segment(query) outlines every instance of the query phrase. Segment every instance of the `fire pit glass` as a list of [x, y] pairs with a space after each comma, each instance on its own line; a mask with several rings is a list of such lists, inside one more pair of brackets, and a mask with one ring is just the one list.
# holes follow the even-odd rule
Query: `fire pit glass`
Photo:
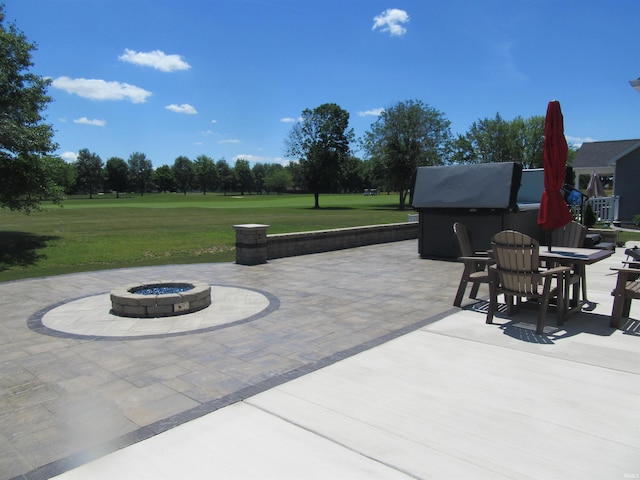
[[142, 286], [128, 290], [132, 293], [143, 295], [161, 295], [165, 294], [178, 293], [193, 289], [195, 287], [190, 284], [159, 284], [155, 285], [148, 285]]

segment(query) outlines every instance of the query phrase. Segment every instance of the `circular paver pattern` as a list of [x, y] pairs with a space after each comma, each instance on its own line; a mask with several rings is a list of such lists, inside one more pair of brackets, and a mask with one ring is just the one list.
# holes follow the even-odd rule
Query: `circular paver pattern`
[[208, 331], [254, 320], [270, 313], [280, 306], [277, 298], [265, 292], [240, 287], [224, 286], [211, 286], [211, 305], [203, 310], [178, 316], [151, 318], [135, 318], [118, 316], [111, 313], [111, 302], [109, 293], [80, 298], [43, 310], [30, 319], [29, 323], [31, 328], [41, 333], [59, 336], [82, 338], [126, 339], [137, 339], [178, 335]]

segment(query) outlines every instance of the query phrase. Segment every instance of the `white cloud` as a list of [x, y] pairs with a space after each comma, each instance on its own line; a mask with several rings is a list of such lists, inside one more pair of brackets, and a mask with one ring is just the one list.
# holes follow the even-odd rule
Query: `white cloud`
[[99, 126], [101, 127], [106, 125], [106, 121], [105, 120], [95, 119], [89, 119], [86, 117], [82, 117], [77, 119], [76, 120], [75, 118], [74, 123], [79, 124], [91, 125], [95, 126]]
[[224, 144], [237, 144], [241, 143], [241, 141], [237, 139], [224, 139], [226, 140], [221, 140], [217, 143]]
[[217, 122], [217, 120], [213, 119], [211, 121], [212, 124], [216, 124]]
[[377, 109], [372, 109], [370, 110], [357, 112], [358, 115], [362, 117], [373, 116], [379, 116], [386, 110], [383, 108], [375, 108]]
[[304, 118], [300, 117], [296, 118], [289, 117], [285, 117], [280, 119], [280, 122], [285, 123], [291, 123], [302, 122]]
[[172, 111], [176, 113], [188, 114], [190, 115], [197, 114], [197, 110], [192, 106], [188, 104], [176, 105], [178, 104], [172, 104], [165, 107], [168, 110]]
[[568, 143], [576, 148], [577, 148], [581, 147], [583, 143], [586, 143], [595, 142], [596, 140], [590, 137], [575, 137], [566, 135], [565, 138]]
[[379, 15], [374, 18], [374, 23], [372, 30], [380, 28], [382, 32], [388, 33], [392, 36], [403, 36], [406, 32], [406, 28], [400, 25], [409, 21], [409, 16], [406, 11], [398, 9], [387, 9]]
[[65, 151], [59, 156], [63, 159], [68, 162], [74, 162], [76, 161], [78, 156], [77, 152]]
[[159, 50], [148, 52], [138, 52], [129, 49], [125, 49], [125, 53], [119, 57], [119, 60], [142, 66], [151, 67], [164, 72], [171, 72], [181, 70], [187, 70], [192, 67], [187, 62], [183, 60], [181, 56], [175, 54], [167, 55], [163, 52]]
[[86, 79], [82, 78], [74, 79], [64, 76], [56, 78], [52, 83], [54, 87], [65, 91], [71, 94], [75, 94], [83, 98], [102, 101], [109, 100], [128, 100], [134, 103], [144, 103], [152, 93], [141, 88], [133, 85], [113, 81], [109, 82], [98, 79]]

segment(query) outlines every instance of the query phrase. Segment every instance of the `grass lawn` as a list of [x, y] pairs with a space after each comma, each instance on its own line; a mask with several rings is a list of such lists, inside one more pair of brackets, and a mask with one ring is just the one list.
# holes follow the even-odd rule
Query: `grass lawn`
[[0, 209], [0, 282], [21, 279], [85, 271], [126, 267], [189, 263], [230, 262], [235, 260], [235, 232], [231, 225], [247, 223], [261, 223], [270, 225], [269, 233], [278, 233], [404, 222], [411, 210], [398, 211], [398, 195], [365, 196], [361, 194], [320, 196], [321, 209], [314, 211], [312, 195], [223, 195], [210, 194], [153, 194], [120, 196], [100, 195], [93, 198], [73, 197], [64, 202], [64, 207], [43, 204], [44, 211], [29, 215]]

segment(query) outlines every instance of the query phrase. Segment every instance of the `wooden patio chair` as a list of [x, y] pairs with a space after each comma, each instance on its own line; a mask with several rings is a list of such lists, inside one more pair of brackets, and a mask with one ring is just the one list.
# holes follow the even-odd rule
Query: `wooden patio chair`
[[[587, 228], [578, 222], [572, 221], [564, 226], [553, 230], [551, 236], [551, 247], [566, 247], [579, 248], [584, 246], [587, 232]], [[587, 295], [585, 277], [585, 271], [584, 267], [578, 267], [572, 265], [568, 280], [568, 284], [567, 288], [573, 287], [573, 293], [571, 297], [572, 306], [577, 306], [579, 301], [580, 285], [582, 289], [582, 300], [587, 302]], [[567, 297], [566, 301], [570, 301]]]
[[572, 221], [562, 227], [552, 230], [551, 241], [551, 246], [559, 246], [579, 248], [584, 246], [587, 232], [587, 228], [581, 224], [575, 221]]
[[461, 223], [457, 222], [452, 226], [457, 239], [461, 255], [459, 258], [464, 264], [464, 269], [453, 305], [460, 306], [466, 290], [468, 283], [472, 282], [472, 287], [470, 293], [469, 298], [476, 299], [480, 284], [484, 283], [488, 284], [489, 280], [487, 266], [494, 261], [485, 253], [475, 253], [472, 248], [469, 233], [467, 227]]
[[[557, 322], [559, 326], [563, 323], [565, 314], [564, 295], [564, 280], [570, 269], [567, 265], [551, 268], [547, 270], [541, 269], [539, 255], [539, 242], [529, 236], [513, 230], [498, 232], [493, 238], [491, 244], [494, 259], [496, 263], [488, 269], [490, 276], [490, 303], [485, 323], [492, 323], [494, 314], [497, 309], [497, 296], [503, 294], [507, 303], [508, 315], [514, 314], [514, 298], [523, 298], [536, 301], [539, 305], [539, 313], [536, 328], [536, 334], [542, 334], [550, 301], [553, 297], [557, 297]], [[551, 285], [555, 278], [556, 282], [555, 288]]]
[[630, 313], [631, 299], [640, 299], [640, 262], [626, 262], [626, 266], [622, 268], [611, 268], [618, 272], [617, 281], [616, 286], [612, 293], [614, 300], [610, 323], [611, 328], [620, 328], [622, 317], [628, 318]]

